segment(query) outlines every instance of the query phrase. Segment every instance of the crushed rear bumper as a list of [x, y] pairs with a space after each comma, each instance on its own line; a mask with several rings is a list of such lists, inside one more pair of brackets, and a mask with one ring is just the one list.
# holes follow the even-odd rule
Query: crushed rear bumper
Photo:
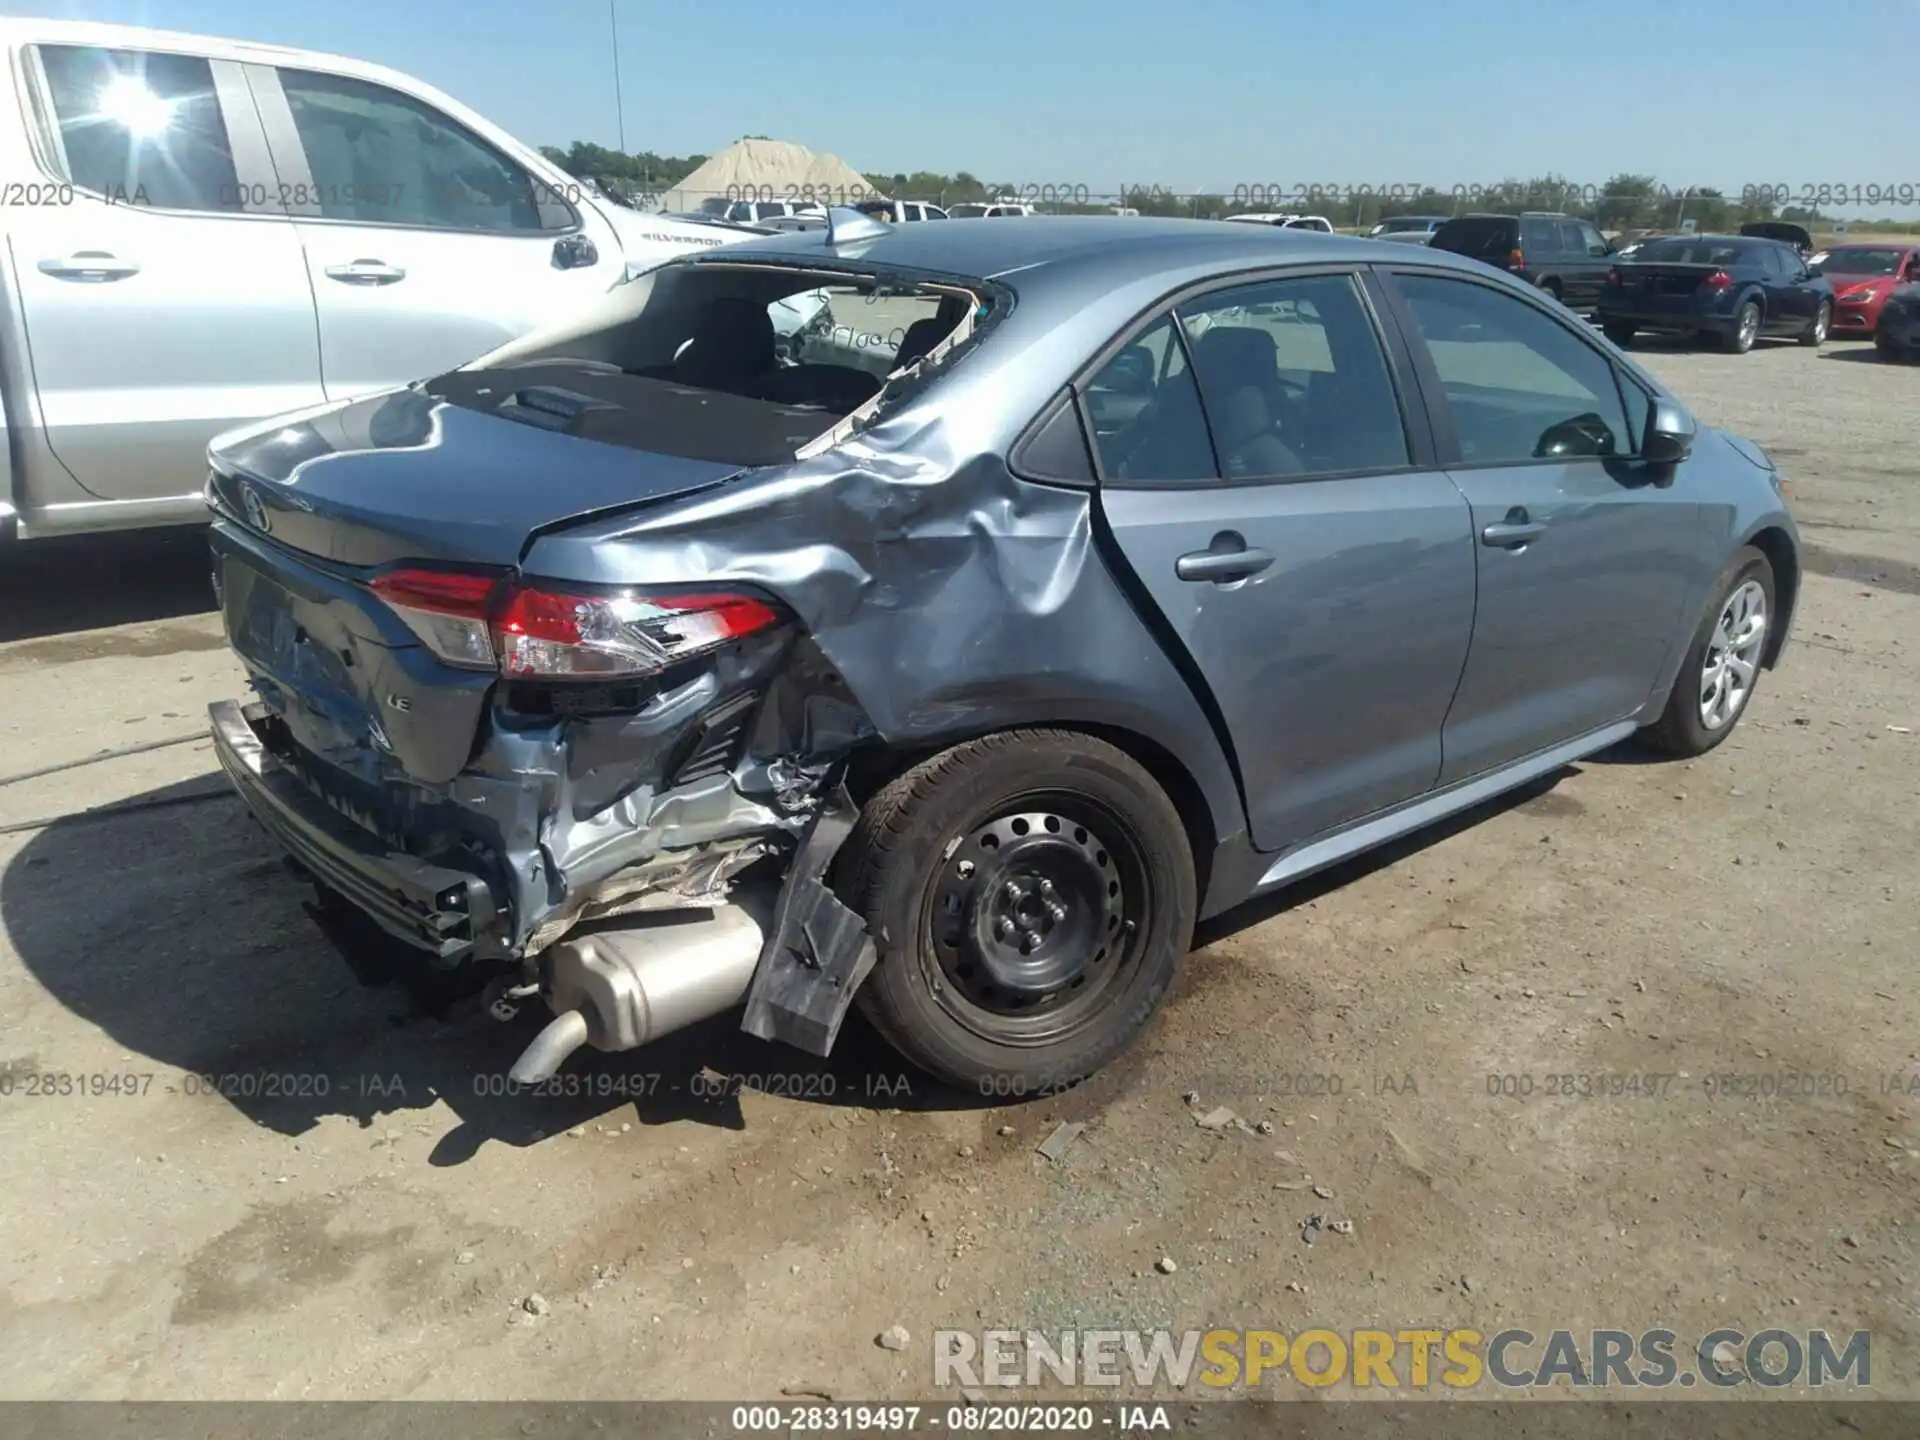
[[267, 707], [226, 700], [209, 706], [214, 746], [221, 766], [252, 814], [303, 870], [344, 897], [388, 933], [445, 964], [505, 954], [506, 916], [485, 879], [472, 873], [426, 862], [385, 846], [376, 835], [330, 807], [273, 753], [265, 729]]

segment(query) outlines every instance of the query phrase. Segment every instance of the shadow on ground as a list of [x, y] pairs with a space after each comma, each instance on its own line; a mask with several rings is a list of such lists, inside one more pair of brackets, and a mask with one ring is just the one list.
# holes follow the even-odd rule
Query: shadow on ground
[[1892, 365], [1900, 363], [1881, 356], [1874, 346], [1869, 344], [1845, 348], [1830, 348], [1824, 350], [1821, 358], [1828, 360], [1838, 360], [1857, 363]]
[[[828, 1061], [742, 1034], [735, 1011], [626, 1055], [581, 1050], [543, 1091], [508, 1086], [505, 1072], [550, 1016], [537, 999], [506, 1023], [488, 1016], [475, 986], [451, 981], [379, 931], [330, 940], [308, 910], [313, 891], [292, 877], [238, 800], [201, 778], [138, 796], [122, 814], [62, 820], [33, 834], [0, 876], [0, 921], [25, 967], [53, 997], [128, 1053], [189, 1073], [157, 1077], [154, 1085], [218, 1094], [253, 1121], [286, 1135], [302, 1135], [326, 1116], [346, 1116], [372, 1130], [443, 1100], [461, 1122], [433, 1151], [434, 1164], [460, 1164], [491, 1139], [519, 1147], [612, 1113], [647, 1125], [681, 1121], [743, 1129], [739, 1093], [745, 1087], [825, 1105], [928, 1110], [969, 1109], [1007, 1102], [941, 1087], [904, 1064], [854, 1013]], [[59, 1056], [26, 1054], [0, 1039], [0, 1068], [76, 1069]]]
[[[222, 1097], [250, 1119], [285, 1135], [302, 1135], [327, 1116], [347, 1116], [368, 1130], [443, 1101], [461, 1122], [435, 1146], [433, 1164], [459, 1165], [491, 1140], [519, 1147], [617, 1112], [650, 1126], [685, 1121], [741, 1130], [740, 1092], [754, 1088], [812, 1103], [919, 1111], [977, 1109], [1018, 1101], [943, 1088], [910, 1068], [853, 1012], [829, 1060], [746, 1036], [732, 1012], [627, 1054], [579, 1051], [553, 1083], [534, 1091], [508, 1084], [506, 1070], [549, 1015], [537, 1000], [504, 1023], [486, 1014], [477, 984], [439, 972], [371, 926], [320, 925], [308, 886], [294, 879], [237, 800], [202, 777], [141, 796], [118, 813], [62, 820], [34, 833], [0, 878], [0, 920], [29, 973], [57, 1000], [128, 1052], [185, 1073], [155, 1081]], [[1569, 768], [1207, 922], [1194, 937], [1198, 949], [1305, 903], [1510, 809], [1545, 803]], [[1216, 979], [1203, 955], [1189, 962], [1171, 1003], [1184, 1006]], [[0, 1068], [76, 1069], [56, 1056], [11, 1054], [0, 1041]], [[1122, 1084], [1125, 1056], [1097, 1079]]]
[[196, 526], [103, 535], [66, 536], [0, 545], [0, 643], [209, 612], [216, 608], [211, 587], [206, 528]]

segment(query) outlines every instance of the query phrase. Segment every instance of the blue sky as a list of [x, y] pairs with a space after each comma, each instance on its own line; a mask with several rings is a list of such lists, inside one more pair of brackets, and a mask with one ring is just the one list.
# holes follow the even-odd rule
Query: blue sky
[[[1811, 0], [1630, 0], [1522, 4], [1515, 0], [1345, 0], [1306, 6], [1271, 0], [975, 0], [959, 4], [792, 4], [785, 0], [705, 0], [696, 6], [617, 0], [628, 149], [708, 154], [746, 133], [767, 134], [838, 154], [864, 172], [969, 169], [987, 179], [1112, 190], [1124, 182], [1229, 192], [1236, 184], [1479, 184], [1554, 171], [1597, 184], [1619, 169], [1653, 174], [1668, 185], [1920, 184], [1920, 4], [1913, 0], [1847, 0], [1844, 24]], [[350, 53], [421, 76], [533, 144], [618, 140], [606, 0], [44, 0], [0, 11], [137, 23]]]

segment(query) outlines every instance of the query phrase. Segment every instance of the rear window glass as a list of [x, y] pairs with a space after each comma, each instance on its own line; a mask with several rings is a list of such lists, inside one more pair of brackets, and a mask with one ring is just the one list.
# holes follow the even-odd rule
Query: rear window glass
[[1439, 249], [1475, 256], [1504, 254], [1512, 249], [1517, 226], [1515, 221], [1496, 217], [1474, 217], [1449, 220], [1438, 228], [1432, 243]]
[[928, 283], [904, 275], [855, 275], [780, 265], [704, 265], [680, 262], [656, 268], [617, 288], [586, 317], [521, 338], [424, 387], [440, 398], [548, 428], [656, 453], [744, 464], [781, 464], [832, 432], [858, 426], [921, 373], [933, 350], [972, 331], [989, 297], [950, 282]]
[[1648, 242], [1635, 253], [1634, 259], [1644, 263], [1725, 265], [1749, 262], [1757, 258], [1755, 252], [1760, 246], [1720, 240], [1680, 239], [1665, 239]]

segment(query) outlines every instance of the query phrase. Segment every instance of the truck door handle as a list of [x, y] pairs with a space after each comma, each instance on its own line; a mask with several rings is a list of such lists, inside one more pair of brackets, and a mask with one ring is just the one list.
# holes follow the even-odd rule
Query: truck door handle
[[1532, 521], [1523, 508], [1515, 507], [1502, 522], [1486, 525], [1481, 537], [1484, 544], [1498, 548], [1519, 549], [1544, 535], [1546, 530], [1545, 523]]
[[1263, 549], [1247, 547], [1242, 537], [1232, 531], [1216, 535], [1209, 550], [1189, 552], [1176, 560], [1176, 575], [1186, 581], [1223, 583], [1248, 577], [1269, 567], [1275, 561], [1272, 553]]
[[100, 251], [83, 251], [64, 257], [40, 260], [37, 267], [41, 272], [57, 278], [97, 283], [124, 278], [138, 273], [141, 267], [136, 263], [119, 259], [108, 252]]
[[362, 258], [347, 264], [328, 266], [325, 272], [329, 278], [344, 283], [366, 285], [382, 285], [396, 282], [405, 278], [406, 270], [375, 259]]

